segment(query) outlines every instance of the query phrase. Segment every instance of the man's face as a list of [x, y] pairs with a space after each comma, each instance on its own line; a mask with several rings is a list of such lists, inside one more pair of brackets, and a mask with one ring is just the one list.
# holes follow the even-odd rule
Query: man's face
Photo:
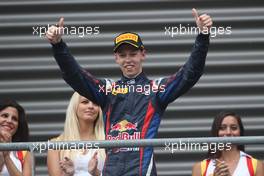
[[122, 70], [123, 75], [129, 78], [133, 78], [135, 77], [142, 72], [142, 63], [145, 59], [145, 50], [140, 50], [133, 46], [129, 44], [122, 44], [117, 50], [117, 51], [115, 54], [116, 63], [120, 66], [121, 72]]

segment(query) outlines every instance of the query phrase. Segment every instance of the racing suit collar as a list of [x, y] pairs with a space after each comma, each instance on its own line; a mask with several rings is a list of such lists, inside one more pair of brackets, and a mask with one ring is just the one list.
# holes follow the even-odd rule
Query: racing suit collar
[[139, 75], [134, 78], [128, 78], [123, 75], [122, 76], [121, 81], [128, 84], [134, 84], [134, 83], [146, 78], [146, 76], [144, 72], [142, 71]]

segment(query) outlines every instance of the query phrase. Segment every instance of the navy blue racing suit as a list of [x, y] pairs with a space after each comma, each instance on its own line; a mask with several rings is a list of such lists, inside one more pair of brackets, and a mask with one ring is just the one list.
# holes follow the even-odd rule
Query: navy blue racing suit
[[[151, 80], [147, 78], [143, 71], [135, 78], [127, 78], [123, 75], [120, 80], [115, 82], [109, 79], [97, 79], [79, 65], [70, 53], [68, 48], [63, 41], [57, 44], [53, 45], [54, 56], [61, 70], [65, 80], [75, 91], [96, 103], [102, 107], [105, 126], [106, 140], [139, 139], [151, 139], [156, 137], [160, 123], [161, 118], [168, 104], [172, 102], [178, 97], [188, 91], [199, 79], [203, 73], [207, 53], [209, 44], [209, 35], [198, 34], [190, 56], [187, 62], [180, 68], [178, 72], [168, 77], [155, 80]], [[134, 147], [132, 148], [118, 148], [108, 149], [104, 168], [103, 175], [108, 176], [112, 176], [157, 175], [153, 154], [153, 147]]]

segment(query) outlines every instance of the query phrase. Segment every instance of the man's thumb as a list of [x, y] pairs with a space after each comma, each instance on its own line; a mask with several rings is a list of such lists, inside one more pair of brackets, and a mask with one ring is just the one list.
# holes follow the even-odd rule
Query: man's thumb
[[197, 11], [194, 7], [192, 10], [192, 14], [195, 19], [195, 20], [199, 20], [199, 16]]
[[59, 27], [63, 27], [64, 25], [64, 19], [65, 18], [61, 17], [58, 24]]

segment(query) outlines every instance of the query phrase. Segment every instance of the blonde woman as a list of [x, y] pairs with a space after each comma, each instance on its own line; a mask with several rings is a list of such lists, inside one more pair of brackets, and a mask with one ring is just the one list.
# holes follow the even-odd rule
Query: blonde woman
[[[66, 141], [99, 140], [105, 140], [104, 127], [102, 113], [101, 108], [97, 105], [88, 99], [82, 96], [75, 92], [72, 97], [68, 106], [67, 111], [66, 118], [64, 126], [64, 131], [60, 136], [52, 140], [59, 141]], [[105, 157], [105, 151], [102, 149], [81, 149], [79, 150], [49, 150], [47, 160], [49, 175], [54, 176], [90, 176], [90, 175], [94, 176], [101, 175], [104, 163]]]

